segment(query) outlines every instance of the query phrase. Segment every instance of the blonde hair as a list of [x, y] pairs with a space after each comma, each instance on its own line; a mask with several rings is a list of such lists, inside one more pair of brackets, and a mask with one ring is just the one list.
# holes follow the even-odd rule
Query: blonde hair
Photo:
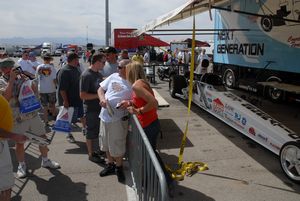
[[127, 65], [126, 66], [126, 79], [132, 84], [136, 81], [140, 79], [142, 79], [147, 82], [147, 80], [144, 71], [143, 66], [138, 62], [132, 62]]

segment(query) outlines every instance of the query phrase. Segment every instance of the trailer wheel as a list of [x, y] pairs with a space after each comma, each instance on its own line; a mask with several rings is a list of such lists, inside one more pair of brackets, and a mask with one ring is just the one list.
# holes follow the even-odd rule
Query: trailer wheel
[[283, 100], [283, 96], [284, 92], [281, 90], [273, 87], [269, 87], [268, 90], [268, 95], [271, 101], [275, 103], [278, 103], [282, 101]]
[[282, 169], [286, 175], [289, 179], [296, 183], [300, 183], [300, 144], [297, 142], [291, 141], [293, 142], [288, 142], [283, 145], [280, 151], [279, 157], [280, 155], [280, 164]]
[[169, 82], [169, 90], [171, 97], [176, 98], [176, 93], [178, 94], [182, 94], [182, 89], [187, 87], [187, 83], [185, 77], [183, 76], [178, 75], [174, 75], [170, 77]]
[[235, 86], [236, 79], [233, 70], [229, 69], [227, 69], [224, 74], [223, 81], [227, 87], [232, 88], [236, 87]]
[[[272, 102], [276, 103], [280, 103], [284, 98], [283, 99], [284, 95], [284, 91], [281, 90], [271, 86], [267, 86], [269, 87], [266, 87], [267, 96]], [[274, 81], [276, 82], [280, 82], [283, 81], [279, 78], [275, 76], [272, 76], [266, 80], [270, 82]]]
[[262, 29], [267, 32], [270, 32], [272, 30], [273, 24], [272, 18], [268, 16], [264, 16], [263, 18], [262, 16], [261, 23]]

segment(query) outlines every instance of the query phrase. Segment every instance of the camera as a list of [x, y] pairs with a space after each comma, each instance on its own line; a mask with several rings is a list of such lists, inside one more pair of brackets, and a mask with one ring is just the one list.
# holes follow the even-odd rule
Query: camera
[[20, 66], [13, 69], [13, 70], [17, 75], [18, 73], [18, 75], [23, 73], [23, 71], [21, 67]]

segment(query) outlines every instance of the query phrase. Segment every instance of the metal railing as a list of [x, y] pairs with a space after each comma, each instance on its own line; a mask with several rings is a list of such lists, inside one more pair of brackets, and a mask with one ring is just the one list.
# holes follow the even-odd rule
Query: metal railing
[[135, 115], [130, 117], [130, 127], [127, 140], [127, 150], [129, 163], [131, 171], [132, 171], [134, 186], [137, 196], [137, 200], [144, 201], [169, 201], [168, 189], [165, 176], [163, 171], [152, 148], [144, 131]]

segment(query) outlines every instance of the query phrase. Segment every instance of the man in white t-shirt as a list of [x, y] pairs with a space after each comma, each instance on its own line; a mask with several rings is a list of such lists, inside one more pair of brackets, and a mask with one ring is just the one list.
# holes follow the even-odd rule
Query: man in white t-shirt
[[56, 100], [56, 83], [57, 85], [56, 76], [56, 70], [54, 66], [51, 62], [53, 59], [49, 53], [45, 53], [43, 57], [44, 63], [39, 65], [37, 68], [36, 73], [36, 77], [38, 80], [38, 90], [42, 106], [43, 106], [43, 119], [45, 124], [47, 125], [48, 123], [48, 108], [54, 117], [56, 114], [56, 110], [55, 106]]
[[29, 53], [26, 51], [25, 50], [22, 54], [22, 56], [18, 61], [18, 63], [21, 67], [25, 75], [26, 75], [32, 79], [35, 77], [35, 70], [29, 59]]
[[29, 58], [30, 62], [32, 65], [34, 70], [36, 71], [37, 66], [41, 64], [38, 60], [37, 62], [36, 55], [36, 53], [34, 52], [30, 52], [29, 54]]
[[[118, 182], [124, 182], [125, 178], [122, 166], [122, 158], [125, 153], [126, 145], [126, 138], [128, 130], [128, 111], [117, 107], [119, 103], [123, 100], [130, 100], [132, 91], [130, 84], [126, 79], [126, 66], [131, 60], [120, 60], [118, 69], [119, 73], [113, 73], [100, 83], [100, 87], [98, 90], [98, 95], [100, 100], [100, 104], [102, 108], [99, 116], [101, 120], [100, 125], [100, 137], [101, 150], [106, 152], [107, 160], [107, 164], [105, 168], [100, 172], [100, 176], [102, 177], [116, 173], [118, 178]], [[116, 163], [115, 165], [114, 160]]]

